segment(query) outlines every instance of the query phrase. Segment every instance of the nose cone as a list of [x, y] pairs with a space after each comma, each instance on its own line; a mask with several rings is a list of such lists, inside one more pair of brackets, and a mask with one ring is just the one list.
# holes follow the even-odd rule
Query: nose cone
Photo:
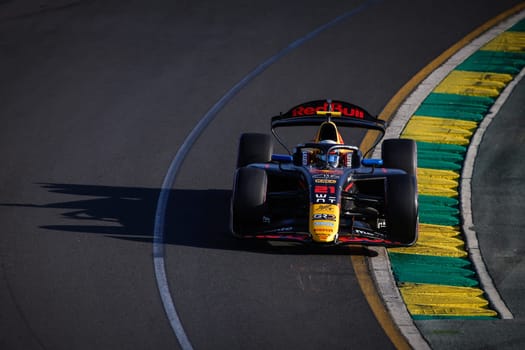
[[337, 236], [339, 225], [339, 209], [338, 205], [328, 204], [312, 204], [310, 207], [309, 229], [313, 239], [315, 242], [328, 243], [333, 242]]

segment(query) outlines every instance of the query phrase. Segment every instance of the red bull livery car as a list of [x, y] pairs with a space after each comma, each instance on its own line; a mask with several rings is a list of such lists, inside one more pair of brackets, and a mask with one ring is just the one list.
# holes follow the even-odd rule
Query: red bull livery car
[[386, 126], [384, 122], [372, 116], [361, 107], [341, 101], [320, 100], [305, 103], [295, 107], [286, 113], [271, 118], [271, 131], [276, 140], [288, 150], [276, 131], [280, 127], [313, 126], [318, 129], [313, 141], [297, 145], [287, 154], [273, 154], [273, 138], [267, 134], [249, 133], [241, 134], [231, 202], [231, 230], [236, 237], [272, 240], [282, 240], [324, 245], [363, 244], [367, 245], [410, 246], [416, 242], [418, 233], [418, 199], [416, 173], [417, 163], [416, 142], [406, 139], [386, 139], [382, 145], [381, 159], [366, 159], [357, 145], [345, 144], [340, 130], [351, 128], [374, 130], [380, 133], [375, 146], [384, 135]]

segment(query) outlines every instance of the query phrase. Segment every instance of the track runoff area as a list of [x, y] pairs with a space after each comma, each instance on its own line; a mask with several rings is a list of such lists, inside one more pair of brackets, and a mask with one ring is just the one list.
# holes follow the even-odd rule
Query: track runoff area
[[[379, 255], [367, 261], [376, 286], [397, 327], [411, 347], [421, 349], [430, 348], [412, 321], [430, 319], [508, 319], [513, 317], [500, 297], [482, 261], [475, 232], [471, 229], [472, 223], [470, 207], [470, 182], [474, 160], [482, 135], [515, 86], [525, 73], [525, 2], [498, 16], [477, 29], [433, 61], [404, 86], [381, 113], [380, 118], [390, 122], [385, 138], [412, 138], [418, 143], [418, 174], [420, 221], [418, 242], [410, 248], [373, 248]], [[369, 300], [375, 315], [398, 348], [407, 348], [378, 306], [373, 306], [379, 301]], [[364, 257], [352, 257], [357, 275], [363, 276]], [[368, 290], [370, 282], [360, 279], [361, 286]], [[366, 137], [362, 144], [372, 141]], [[374, 157], [380, 156], [377, 149]]]

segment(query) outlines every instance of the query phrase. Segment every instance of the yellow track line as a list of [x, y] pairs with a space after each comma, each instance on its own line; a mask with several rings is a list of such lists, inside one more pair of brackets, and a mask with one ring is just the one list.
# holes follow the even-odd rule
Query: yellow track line
[[[525, 1], [493, 18], [482, 25], [444, 52], [421, 70], [402, 87], [387, 104], [379, 115], [379, 119], [389, 122], [397, 110], [409, 95], [422, 81], [447, 60], [470, 42], [483, 33], [505, 19], [518, 12], [525, 9]], [[397, 349], [409, 349], [411, 348], [406, 339], [394, 322], [377, 291], [373, 282], [364, 256], [353, 255], [351, 259], [358, 282], [376, 318], [389, 338]], [[361, 144], [361, 148], [366, 149], [370, 148], [377, 136], [368, 133], [364, 138]]]
[[375, 284], [370, 275], [365, 256], [361, 255], [352, 255], [351, 260], [360, 287], [374, 315], [386, 334], [394, 345], [399, 350], [406, 350], [411, 349], [411, 347], [396, 325], [388, 312], [385, 308], [381, 297], [376, 290]]

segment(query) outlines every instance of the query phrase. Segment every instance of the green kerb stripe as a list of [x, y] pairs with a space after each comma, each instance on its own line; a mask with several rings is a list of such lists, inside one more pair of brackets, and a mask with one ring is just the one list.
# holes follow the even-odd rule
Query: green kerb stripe
[[393, 253], [389, 251], [389, 256], [391, 260], [394, 274], [398, 283], [408, 282], [411, 283], [421, 283], [465, 287], [474, 287], [479, 285], [475, 273], [472, 269], [471, 263], [467, 259], [437, 256], [430, 256], [411, 254]]
[[461, 95], [440, 93], [431, 93], [422, 103], [415, 113], [415, 115], [465, 120], [478, 122], [482, 120], [494, 102], [494, 98], [486, 97]]
[[448, 197], [425, 195], [419, 195], [419, 207], [420, 223], [450, 226], [455, 226], [460, 224], [460, 217], [459, 202], [456, 198]]
[[431, 143], [427, 142], [417, 141], [418, 157], [418, 166], [422, 168], [438, 169], [443, 170], [460, 170], [462, 166], [467, 149], [465, 146], [450, 144]]
[[423, 102], [423, 104], [446, 105], [450, 105], [465, 106], [465, 108], [469, 108], [479, 106], [484, 106], [488, 109], [493, 103], [495, 99], [488, 97], [476, 96], [458, 95], [452, 94], [434, 93], [430, 93], [427, 97]]
[[469, 71], [484, 72], [505, 73], [513, 75], [517, 75], [525, 65], [525, 53], [494, 51], [478, 51], [472, 55], [456, 68], [458, 70]]
[[525, 30], [525, 19], [520, 21], [510, 28], [508, 31], [519, 32], [524, 32]]

